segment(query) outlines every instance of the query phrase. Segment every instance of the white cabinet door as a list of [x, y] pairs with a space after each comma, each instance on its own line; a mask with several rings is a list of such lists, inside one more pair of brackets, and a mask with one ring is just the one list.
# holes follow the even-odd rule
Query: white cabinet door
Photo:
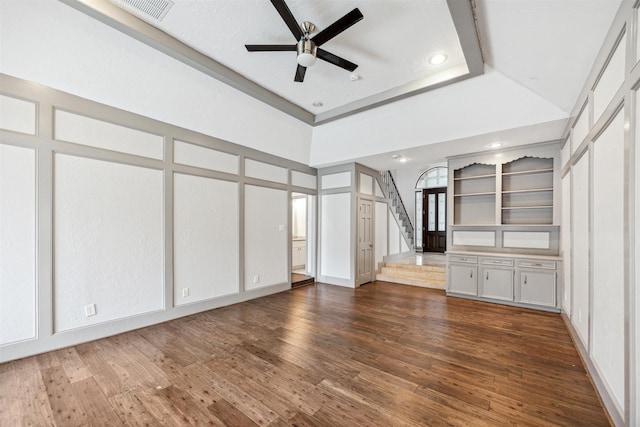
[[513, 301], [513, 269], [482, 268], [481, 270], [481, 280], [479, 288], [479, 296], [489, 298]]
[[528, 271], [519, 271], [519, 277], [517, 301], [524, 303], [548, 306], [556, 306], [556, 272]]
[[449, 292], [472, 295], [477, 296], [477, 266], [450, 264], [449, 289], [448, 287]]
[[293, 268], [305, 266], [306, 262], [306, 241], [294, 241], [292, 247], [292, 266]]

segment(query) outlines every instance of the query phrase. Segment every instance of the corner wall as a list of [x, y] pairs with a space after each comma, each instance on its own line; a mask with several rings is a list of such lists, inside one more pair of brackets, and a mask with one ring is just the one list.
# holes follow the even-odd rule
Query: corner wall
[[0, 295], [0, 362], [11, 360], [107, 336], [226, 305], [290, 289], [290, 193], [316, 194], [316, 171], [308, 166], [160, 122], [0, 74]]

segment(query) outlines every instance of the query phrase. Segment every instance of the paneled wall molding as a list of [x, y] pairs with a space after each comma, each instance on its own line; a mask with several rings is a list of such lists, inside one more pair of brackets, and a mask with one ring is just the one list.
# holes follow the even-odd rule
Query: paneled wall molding
[[[1, 96], [34, 102], [37, 129], [32, 136], [20, 131], [21, 116], [13, 119], [16, 125], [0, 122], [0, 149], [8, 162], [17, 160], [15, 148], [31, 150], [33, 158], [35, 253], [25, 262], [34, 264], [35, 288], [30, 300], [0, 299], [0, 312], [10, 315], [31, 307], [35, 336], [28, 331], [14, 336], [0, 337], [0, 363], [88, 341], [207, 310], [290, 289], [290, 194], [295, 191], [315, 196], [316, 170], [306, 165], [101, 104], [0, 73]], [[56, 120], [56, 112], [68, 112], [73, 121], [65, 133], [72, 142], [55, 139], [55, 132], [64, 131]], [[267, 166], [265, 174], [259, 167], [255, 177], [245, 177], [245, 158]], [[2, 292], [29, 284], [16, 283], [12, 271], [0, 283]], [[147, 134], [152, 136], [153, 152], [141, 151]], [[3, 215], [15, 215], [11, 203], [0, 203]], [[183, 147], [180, 163], [173, 162], [176, 145]], [[224, 161], [237, 161], [237, 167], [225, 165]], [[302, 186], [292, 185], [294, 173]], [[122, 146], [121, 134], [130, 140]], [[191, 255], [208, 254], [205, 260]], [[104, 139], [98, 146], [90, 139]], [[97, 314], [90, 312], [93, 304]]]
[[[565, 131], [566, 144], [571, 144], [571, 154], [568, 160], [564, 159], [561, 176], [569, 181], [570, 194], [562, 194], [571, 200], [562, 206], [569, 207], [571, 214], [562, 216], [569, 221], [570, 233], [563, 240], [562, 253], [571, 262], [565, 262], [566, 268], [571, 268], [569, 288], [570, 309], [565, 311], [566, 320], [573, 337], [614, 424], [618, 426], [640, 425], [640, 382], [638, 372], [638, 306], [636, 302], [638, 261], [636, 252], [638, 244], [637, 200], [638, 196], [637, 145], [640, 116], [637, 110], [637, 91], [640, 86], [640, 44], [638, 34], [638, 9], [640, 0], [623, 0], [609, 32], [598, 55]], [[585, 113], [590, 117], [586, 135], [575, 131]], [[607, 87], [595, 93], [604, 80]], [[621, 77], [620, 87], [616, 87]]]
[[[375, 279], [376, 267], [384, 258], [401, 252], [412, 253], [400, 230], [398, 220], [391, 210], [390, 200], [378, 192], [381, 185], [379, 172], [357, 163], [351, 163], [318, 169], [319, 197], [319, 249], [318, 254], [319, 275], [318, 280], [339, 286], [356, 287]], [[358, 220], [358, 206], [361, 201], [370, 201], [372, 205], [372, 257], [374, 266], [370, 277], [356, 277], [359, 262], [357, 254], [359, 225]], [[336, 265], [341, 265], [341, 275], [330, 273]], [[336, 253], [341, 253], [345, 257], [334, 258]], [[323, 183], [328, 184], [328, 188], [323, 187]], [[326, 268], [330, 264], [332, 269]]]

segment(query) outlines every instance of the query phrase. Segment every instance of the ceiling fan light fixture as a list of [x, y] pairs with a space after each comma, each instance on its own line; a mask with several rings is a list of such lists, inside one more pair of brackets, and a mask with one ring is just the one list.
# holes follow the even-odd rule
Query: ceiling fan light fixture
[[315, 64], [316, 60], [317, 48], [316, 44], [310, 39], [304, 38], [298, 42], [297, 47], [297, 63], [301, 66], [305, 67], [309, 67]]

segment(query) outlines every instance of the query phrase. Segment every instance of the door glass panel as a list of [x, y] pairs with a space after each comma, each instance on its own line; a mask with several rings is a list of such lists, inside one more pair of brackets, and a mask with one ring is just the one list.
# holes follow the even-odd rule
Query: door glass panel
[[416, 185], [416, 189], [428, 188], [447, 187], [447, 177], [448, 171], [446, 167], [437, 167], [429, 170], [423, 173], [418, 179]]
[[422, 209], [423, 211], [422, 202], [422, 191], [416, 191], [415, 194], [415, 225], [416, 223], [415, 230], [415, 246], [421, 249], [422, 245]]
[[428, 231], [435, 231], [436, 212], [435, 199], [435, 194], [429, 194], [428, 197], [427, 207], [428, 209], [428, 215], [427, 219], [428, 225]]
[[446, 231], [446, 193], [438, 193], [438, 231]]

